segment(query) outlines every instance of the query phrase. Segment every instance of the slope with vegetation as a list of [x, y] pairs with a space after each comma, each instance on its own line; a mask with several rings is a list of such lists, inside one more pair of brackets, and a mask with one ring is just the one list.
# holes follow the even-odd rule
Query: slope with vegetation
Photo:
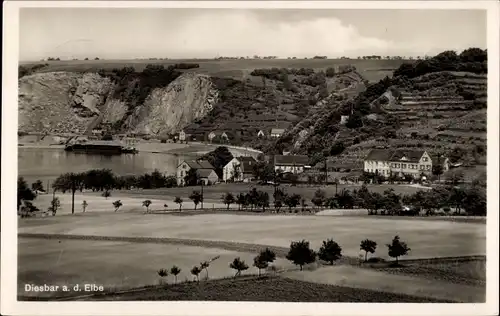
[[[160, 62], [146, 65], [135, 61], [128, 64], [106, 61], [95, 60], [91, 61], [51, 61], [46, 64], [34, 65], [23, 65], [19, 66], [20, 126], [19, 131], [33, 133], [84, 133], [103, 126], [112, 126], [113, 132], [144, 134], [155, 137], [175, 133], [182, 129], [203, 139], [212, 131], [222, 130], [227, 132], [232, 143], [264, 148], [268, 141], [255, 141], [257, 132], [262, 129], [268, 133], [271, 128], [286, 128], [292, 125], [330, 100], [332, 92], [340, 91], [343, 95], [356, 94], [353, 84], [366, 82], [360, 73], [366, 73], [365, 67], [377, 67], [377, 62], [349, 60], [292, 60], [256, 61], [251, 60], [235, 61], [199, 61], [195, 64], [185, 63]], [[359, 71], [350, 64], [363, 64]], [[259, 68], [267, 65], [282, 67], [268, 68]], [[399, 65], [402, 61], [395, 61], [393, 67]]]
[[[370, 149], [377, 148], [420, 148], [428, 150], [430, 154], [442, 154], [448, 157], [454, 162], [461, 162], [466, 165], [480, 165], [485, 163], [486, 147], [486, 83], [487, 61], [486, 51], [480, 49], [472, 48], [464, 51], [459, 55], [451, 51], [444, 52], [428, 60], [406, 63], [396, 70], [392, 78], [386, 77], [357, 95], [346, 98], [334, 98], [321, 109], [305, 118], [273, 146], [277, 148], [292, 149], [297, 153], [305, 153], [311, 156], [312, 165], [328, 158], [330, 168], [361, 169], [363, 160]], [[340, 123], [342, 114], [350, 117], [344, 125]]]

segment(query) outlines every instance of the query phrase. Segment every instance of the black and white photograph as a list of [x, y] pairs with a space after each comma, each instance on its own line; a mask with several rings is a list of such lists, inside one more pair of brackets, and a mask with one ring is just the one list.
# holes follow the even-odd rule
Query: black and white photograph
[[[2, 137], [2, 314], [19, 315], [23, 313], [75, 315], [82, 312], [120, 315], [173, 313], [168, 304], [176, 304], [177, 315], [258, 315], [257, 307], [265, 314], [315, 315], [354, 314], [331, 303], [420, 303], [386, 310], [364, 306], [356, 315], [417, 313], [419, 306], [427, 308], [418, 315], [437, 313], [443, 305], [441, 315], [493, 315], [498, 313], [498, 139], [499, 5], [496, 1], [428, 2], [279, 2], [192, 2], [6, 1], [4, 15]], [[223, 307], [195, 305], [199, 302], [244, 304]], [[117, 310], [103, 309], [103, 302], [121, 302]], [[163, 303], [154, 312], [142, 304]], [[14, 181], [17, 181], [17, 211], [14, 210]], [[75, 302], [96, 303], [79, 309]]]

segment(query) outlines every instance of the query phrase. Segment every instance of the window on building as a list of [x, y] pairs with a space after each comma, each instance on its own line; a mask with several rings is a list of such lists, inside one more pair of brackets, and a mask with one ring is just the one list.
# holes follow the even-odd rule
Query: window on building
[[402, 168], [405, 169], [406, 168], [406, 164], [402, 164]]
[[432, 166], [428, 165], [426, 167], [427, 170], [430, 170], [430, 167]]
[[424, 170], [425, 165], [424, 167], [424, 165], [420, 165], [420, 170]]
[[426, 157], [424, 157], [423, 156], [422, 161], [427, 162], [428, 160], [428, 158]]

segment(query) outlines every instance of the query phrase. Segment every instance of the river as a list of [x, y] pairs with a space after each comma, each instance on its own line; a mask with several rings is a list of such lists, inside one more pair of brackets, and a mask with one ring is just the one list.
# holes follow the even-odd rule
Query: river
[[51, 182], [61, 174], [68, 172], [81, 172], [93, 169], [100, 169], [105, 168], [110, 169], [116, 174], [121, 175], [125, 175], [129, 174], [138, 175], [153, 171], [157, 169], [162, 173], [174, 175], [178, 164], [184, 159], [194, 156], [159, 153], [140, 152], [134, 155], [129, 154], [110, 156], [78, 154], [64, 151], [63, 149], [31, 148], [26, 148], [18, 147], [18, 174], [26, 179], [29, 184], [39, 179], [42, 180], [46, 187], [47, 181]]

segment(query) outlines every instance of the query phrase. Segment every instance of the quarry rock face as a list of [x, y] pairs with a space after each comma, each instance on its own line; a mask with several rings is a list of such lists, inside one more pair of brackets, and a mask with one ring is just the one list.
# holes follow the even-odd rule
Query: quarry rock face
[[77, 79], [77, 86], [71, 99], [72, 104], [71, 104], [77, 114], [82, 117], [92, 117], [100, 114], [100, 108], [104, 103], [109, 92], [112, 87], [110, 79], [101, 77], [100, 75], [93, 73], [85, 73], [83, 76]]
[[157, 135], [177, 132], [191, 122], [204, 116], [213, 109], [214, 104], [218, 101], [218, 91], [213, 87], [210, 77], [197, 74], [187, 73], [182, 75], [165, 88], [158, 88], [153, 90], [142, 106], [136, 109], [134, 114], [130, 117], [127, 125], [133, 126], [132, 130], [136, 133]]
[[153, 135], [176, 132], [193, 121], [206, 115], [219, 100], [218, 91], [213, 87], [210, 77], [191, 73], [183, 74], [166, 87], [153, 89], [143, 104], [136, 105], [131, 115], [127, 117], [129, 106], [126, 101], [113, 98], [115, 86], [111, 80], [94, 73], [54, 72], [50, 73], [39, 73], [19, 78], [19, 131], [28, 132], [53, 133], [83, 133], [90, 130], [96, 126], [97, 122], [115, 123], [126, 118], [124, 126], [124, 132], [134, 132]]
[[19, 90], [18, 111], [19, 125], [18, 130], [28, 132], [46, 132], [53, 133], [76, 132], [82, 132], [92, 118], [79, 117], [71, 105], [73, 96], [72, 91], [78, 91], [78, 80], [82, 78], [82, 74], [65, 72], [53, 72], [51, 73], [39, 73], [20, 78], [18, 84]]

